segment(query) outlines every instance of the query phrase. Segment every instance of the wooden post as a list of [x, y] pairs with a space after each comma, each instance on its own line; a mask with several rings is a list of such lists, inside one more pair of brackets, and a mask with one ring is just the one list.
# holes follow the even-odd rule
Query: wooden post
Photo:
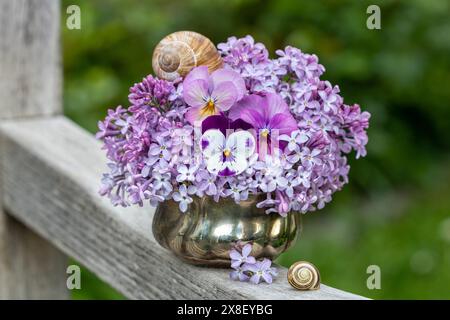
[[[0, 122], [15, 119], [52, 115], [61, 113], [61, 78], [59, 32], [60, 6], [57, 0], [0, 0]], [[6, 213], [2, 204], [4, 196], [2, 174], [4, 170], [4, 158], [5, 150], [2, 136], [0, 136], [0, 299], [64, 299], [69, 297], [66, 285], [66, 276], [67, 258], [48, 242]]]

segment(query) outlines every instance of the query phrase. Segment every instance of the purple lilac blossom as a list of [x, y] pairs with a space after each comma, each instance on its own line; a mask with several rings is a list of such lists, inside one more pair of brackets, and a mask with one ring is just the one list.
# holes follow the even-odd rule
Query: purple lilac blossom
[[193, 199], [189, 196], [188, 189], [183, 183], [179, 188], [179, 190], [173, 194], [173, 199], [178, 202], [179, 202], [179, 208], [182, 212], [186, 212], [190, 203], [192, 203]]
[[170, 95], [173, 93], [174, 87], [172, 83], [162, 80], [155, 78], [151, 75], [149, 75], [141, 82], [136, 84], [130, 89], [130, 93], [128, 97], [130, 102], [135, 109], [139, 108], [143, 106], [152, 106], [163, 109], [163, 110], [169, 108], [168, 104]]
[[262, 280], [270, 285], [273, 281], [273, 277], [277, 275], [276, 268], [271, 267], [272, 261], [266, 258], [265, 257], [262, 261], [258, 261], [254, 264], [244, 264], [243, 269], [251, 272], [251, 276], [249, 281], [254, 284], [259, 284]]
[[254, 264], [256, 261], [254, 257], [250, 256], [250, 254], [252, 250], [252, 246], [249, 242], [248, 244], [244, 245], [241, 250], [236, 250], [238, 249], [234, 248], [230, 251], [231, 265], [231, 267], [234, 268], [238, 267], [244, 263], [247, 263]]
[[230, 273], [230, 278], [233, 280], [238, 280], [242, 282], [250, 281], [254, 284], [259, 284], [262, 280], [269, 284], [273, 282], [273, 277], [277, 277], [278, 273], [277, 269], [271, 266], [272, 264], [271, 260], [265, 258], [259, 262], [252, 256], [250, 256], [253, 246], [251, 243], [243, 244], [242, 242], [238, 242], [230, 251], [231, 267], [233, 269]]
[[[224, 62], [225, 74], [232, 70], [234, 79], [243, 78], [245, 89], [240, 80], [224, 82], [240, 83], [239, 90], [245, 91], [243, 100], [254, 94], [262, 98], [272, 94], [281, 97], [287, 107], [283, 113], [296, 121], [289, 123], [289, 129], [278, 136], [280, 149], [275, 148], [273, 154], [263, 158], [256, 154], [248, 159], [248, 167], [238, 175], [230, 177], [221, 177], [207, 171], [207, 160], [195, 150], [200, 148], [194, 139], [195, 135], [201, 136], [204, 131], [195, 127], [187, 120], [186, 115], [195, 97], [190, 94], [194, 82], [205, 78], [197, 78], [196, 73], [187, 77], [184, 82], [180, 79], [170, 82], [149, 75], [130, 89], [129, 101], [130, 105], [127, 109], [120, 106], [109, 111], [104, 121], [99, 122], [99, 131], [96, 136], [103, 141], [103, 147], [109, 160], [108, 171], [101, 179], [100, 194], [109, 197], [114, 205], [127, 206], [148, 202], [152, 205], [172, 199], [179, 202], [180, 208], [187, 210], [193, 196], [212, 196], [216, 202], [225, 197], [231, 197], [238, 202], [253, 194], [265, 194], [265, 199], [256, 206], [265, 209], [267, 213], [276, 212], [283, 215], [292, 210], [305, 213], [322, 208], [332, 199], [332, 195], [348, 182], [349, 165], [347, 159], [349, 152], [356, 151], [356, 158], [365, 156], [370, 113], [361, 111], [360, 105], [346, 105], [340, 93], [339, 87], [321, 79], [325, 69], [319, 64], [317, 56], [304, 53], [299, 49], [291, 47], [276, 51], [277, 57], [271, 60], [264, 45], [248, 36], [240, 39], [233, 37], [218, 46]], [[244, 122], [232, 107], [225, 106], [222, 112], [234, 114], [239, 121]], [[208, 119], [204, 122], [222, 129], [223, 125]], [[235, 91], [230, 87], [217, 91], [222, 94]], [[225, 128], [238, 128], [226, 122]], [[249, 130], [240, 123], [240, 130]]]

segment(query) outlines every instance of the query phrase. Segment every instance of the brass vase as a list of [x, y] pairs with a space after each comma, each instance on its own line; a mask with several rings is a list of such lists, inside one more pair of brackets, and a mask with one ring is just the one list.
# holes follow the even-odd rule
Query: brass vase
[[261, 196], [250, 196], [248, 200], [236, 204], [232, 198], [222, 198], [219, 202], [215, 202], [211, 197], [194, 198], [186, 213], [179, 212], [178, 204], [172, 200], [161, 203], [156, 210], [153, 222], [153, 234], [158, 243], [171, 251], [178, 257], [190, 264], [213, 267], [230, 267], [229, 253], [233, 245], [239, 241], [253, 243], [252, 255], [258, 258], [266, 257], [273, 260], [288, 248], [295, 240], [301, 228], [301, 221], [300, 214], [291, 212], [285, 218], [275, 213], [266, 214], [264, 209], [257, 208], [256, 204], [262, 200]]

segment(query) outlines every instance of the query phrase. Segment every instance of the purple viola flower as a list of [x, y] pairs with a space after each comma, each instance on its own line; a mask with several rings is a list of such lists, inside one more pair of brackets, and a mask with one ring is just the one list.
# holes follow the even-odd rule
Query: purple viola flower
[[239, 130], [239, 129], [246, 130], [253, 128], [251, 125], [241, 119], [237, 119], [233, 121], [227, 117], [223, 115], [214, 115], [206, 118], [202, 123], [202, 133], [203, 133], [210, 129], [217, 129], [221, 131], [225, 135], [229, 134], [228, 130], [232, 131], [231, 132]]
[[244, 264], [243, 268], [247, 271], [250, 271], [252, 274], [249, 281], [255, 284], [259, 284], [262, 280], [269, 284], [273, 282], [273, 277], [277, 275], [277, 272], [275, 268], [271, 267], [272, 261], [266, 258], [265, 258], [261, 261], [258, 261], [254, 264]]
[[244, 245], [240, 251], [239, 251], [235, 248], [234, 248], [230, 251], [231, 265], [232, 268], [236, 268], [240, 266], [245, 263], [247, 263], [254, 264], [256, 261], [254, 257], [250, 256], [250, 254], [252, 250], [252, 246], [249, 242], [248, 244]]
[[200, 66], [192, 70], [186, 77], [183, 83], [183, 97], [185, 101], [190, 107], [185, 115], [186, 119], [192, 124], [204, 120], [207, 116], [215, 115], [228, 110], [238, 101], [243, 97], [246, 92], [245, 82], [237, 72], [231, 70], [223, 69], [216, 70], [210, 75], [206, 66]]
[[186, 212], [188, 208], [189, 204], [193, 202], [193, 199], [189, 196], [188, 191], [188, 187], [187, 189], [186, 185], [182, 184], [178, 189], [178, 191], [173, 193], [173, 199], [177, 202], [179, 202], [179, 208], [181, 212]]
[[219, 130], [215, 129], [208, 129], [202, 136], [200, 140], [200, 146], [209, 172], [222, 176], [233, 176], [241, 173], [248, 167], [248, 158], [255, 152], [255, 141], [253, 135], [246, 131], [240, 131], [234, 132], [227, 137]]
[[297, 122], [291, 114], [287, 105], [279, 95], [271, 93], [267, 93], [265, 96], [253, 95], [249, 95], [236, 104], [230, 111], [229, 117], [233, 120], [240, 119], [252, 125], [257, 130], [258, 140], [265, 139], [269, 142], [273, 134], [280, 135], [288, 135], [293, 131], [298, 129]]

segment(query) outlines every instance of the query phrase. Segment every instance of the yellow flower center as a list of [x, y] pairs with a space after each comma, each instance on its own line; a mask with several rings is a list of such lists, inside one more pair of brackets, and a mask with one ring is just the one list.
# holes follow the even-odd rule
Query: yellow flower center
[[223, 153], [225, 157], [229, 157], [231, 153], [232, 152], [228, 149], [225, 149], [223, 152]]
[[269, 135], [269, 130], [267, 129], [263, 129], [261, 132], [261, 136], [265, 138]]
[[200, 112], [200, 116], [203, 117], [213, 115], [216, 113], [216, 110], [214, 102], [210, 99], [206, 104], [201, 110]]

